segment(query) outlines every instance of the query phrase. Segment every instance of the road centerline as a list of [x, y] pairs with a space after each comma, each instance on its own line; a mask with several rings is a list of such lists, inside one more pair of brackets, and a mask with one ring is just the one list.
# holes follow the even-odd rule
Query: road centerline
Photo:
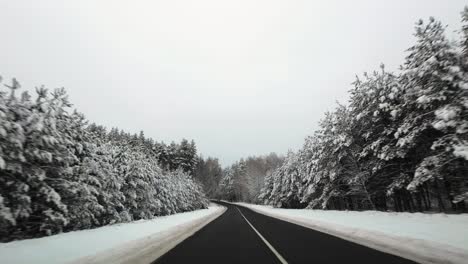
[[236, 207], [236, 208], [244, 219], [255, 232], [262, 240], [275, 255], [280, 261], [280, 262], [284, 264], [288, 264], [288, 263], [274, 247], [268, 242], [254, 226], [248, 220], [243, 214], [237, 206]]

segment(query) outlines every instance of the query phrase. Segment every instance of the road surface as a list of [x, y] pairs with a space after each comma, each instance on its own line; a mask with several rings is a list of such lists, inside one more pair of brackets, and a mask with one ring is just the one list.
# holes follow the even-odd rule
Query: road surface
[[234, 263], [309, 263], [317, 264], [330, 263], [357, 263], [388, 264], [392, 263], [409, 264], [415, 262], [382, 252], [357, 244], [323, 233], [274, 218], [257, 213], [245, 207], [219, 202], [228, 208], [225, 213], [179, 244], [154, 262], [154, 264], [173, 263], [217, 263], [221, 264]]

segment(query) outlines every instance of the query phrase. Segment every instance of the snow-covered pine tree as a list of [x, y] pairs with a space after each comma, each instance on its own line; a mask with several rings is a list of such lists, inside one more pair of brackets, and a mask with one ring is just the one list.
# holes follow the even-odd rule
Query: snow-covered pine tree
[[270, 172], [266, 174], [264, 181], [263, 186], [259, 194], [258, 199], [262, 203], [267, 205], [270, 204], [270, 198], [272, 193], [273, 187], [274, 176], [276, 172], [278, 169], [275, 170]]
[[223, 176], [220, 181], [219, 186], [217, 198], [230, 201], [236, 201], [235, 191], [234, 184], [234, 171], [230, 168], [226, 168], [223, 172]]
[[[462, 124], [466, 122], [466, 117], [463, 117], [463, 98], [467, 96], [463, 87], [466, 82], [466, 73], [462, 71], [460, 53], [455, 45], [446, 40], [443, 25], [432, 17], [426, 25], [420, 20], [416, 27], [417, 44], [412, 47], [404, 65], [401, 81], [404, 88], [403, 103], [400, 109], [405, 114], [398, 130], [395, 135], [398, 140], [397, 145], [403, 153], [407, 160], [411, 159], [411, 168], [415, 172], [407, 189], [414, 192], [420, 186], [427, 182], [432, 183], [436, 190], [440, 210], [445, 210], [446, 206], [443, 202], [443, 196], [447, 195], [449, 199], [453, 200], [453, 194], [460, 194], [457, 172], [464, 173], [460, 170], [467, 166], [453, 157], [456, 146], [464, 145], [457, 136], [458, 132], [463, 133], [460, 129]], [[460, 115], [459, 122], [455, 119]]]
[[398, 120], [401, 114], [396, 108], [400, 104], [402, 90], [399, 86], [397, 76], [391, 73], [386, 72], [384, 66], [381, 64], [381, 71], [376, 71], [371, 74], [364, 73], [364, 78], [358, 78], [354, 83], [354, 89], [351, 90], [350, 107], [350, 115], [354, 118], [350, 121], [350, 125], [352, 132], [352, 143], [355, 152], [354, 157], [360, 169], [360, 176], [355, 178], [358, 182], [367, 183], [365, 187], [369, 190], [375, 207], [383, 210], [387, 210], [387, 194], [393, 192], [388, 190], [394, 180], [402, 176], [399, 164], [402, 164], [399, 154], [399, 149], [396, 145], [396, 140], [394, 136], [397, 126], [395, 121]]
[[177, 148], [176, 153], [174, 159], [177, 164], [177, 167], [190, 174], [192, 174], [192, 173], [195, 168], [197, 155], [196, 157], [196, 147], [194, 141], [193, 141], [189, 143], [187, 139], [183, 139]]
[[101, 216], [104, 212], [104, 207], [99, 201], [102, 194], [102, 184], [106, 175], [101, 172], [101, 167], [98, 166], [93, 158], [95, 151], [95, 145], [91, 143], [89, 132], [86, 128], [87, 123], [83, 115], [74, 111], [67, 119], [61, 131], [68, 135], [71, 143], [69, 148], [77, 158], [76, 162], [70, 166], [72, 171], [69, 179], [70, 185], [66, 192], [61, 193], [62, 200], [67, 204], [69, 223], [66, 230], [77, 230], [89, 228], [102, 225], [100, 220]]

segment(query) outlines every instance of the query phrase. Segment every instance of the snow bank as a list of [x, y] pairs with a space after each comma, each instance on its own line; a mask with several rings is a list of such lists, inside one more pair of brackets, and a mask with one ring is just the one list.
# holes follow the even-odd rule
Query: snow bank
[[0, 243], [0, 263], [16, 264], [21, 263], [45, 263], [49, 264], [60, 263], [149, 263], [154, 260], [191, 235], [224, 212], [225, 208], [211, 203], [209, 208], [195, 211], [160, 217], [150, 220], [142, 220], [129, 223], [119, 224], [88, 230], [70, 232], [42, 238], [17, 241], [6, 243]]
[[343, 238], [372, 248], [423, 263], [467, 263], [468, 255], [468, 214], [456, 215], [412, 213], [401, 213], [370, 211], [359, 212], [353, 211], [334, 211], [299, 209], [281, 209], [268, 206], [236, 203], [249, 208], [257, 212]]

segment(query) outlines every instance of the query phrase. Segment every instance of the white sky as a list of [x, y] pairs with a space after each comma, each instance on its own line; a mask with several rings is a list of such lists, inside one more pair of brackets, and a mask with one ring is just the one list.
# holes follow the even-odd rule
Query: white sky
[[149, 1], [85, 0], [75, 1], [53, 0], [0, 0], [0, 74], [6, 79], [16, 77], [24, 87], [32, 88], [43, 84], [50, 88], [65, 87], [70, 95], [72, 103], [92, 121], [110, 127], [118, 127], [131, 132], [144, 131], [146, 135], [167, 142], [183, 138], [194, 139], [202, 155], [218, 157], [225, 166], [242, 157], [272, 152], [285, 153], [289, 148], [296, 149], [302, 145], [303, 139], [317, 128], [317, 123], [326, 110], [331, 110], [337, 100], [345, 102], [355, 74], [376, 69], [382, 61], [392, 70], [403, 62], [404, 52], [413, 42], [413, 26], [417, 19], [434, 16], [449, 25], [449, 32], [459, 29], [460, 13], [467, 2], [463, 0], [334, 1], [238, 0]]

